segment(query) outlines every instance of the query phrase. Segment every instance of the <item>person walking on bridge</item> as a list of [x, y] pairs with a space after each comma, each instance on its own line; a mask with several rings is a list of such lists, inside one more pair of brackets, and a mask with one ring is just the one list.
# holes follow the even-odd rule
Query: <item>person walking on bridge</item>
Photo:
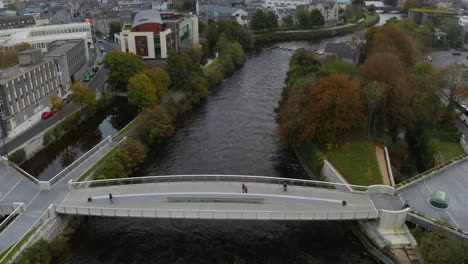
[[110, 192], [109, 194], [109, 198], [110, 202], [113, 202], [113, 196]]
[[246, 193], [246, 185], [244, 184], [242, 184], [242, 193]]
[[284, 181], [283, 186], [283, 191], [286, 192], [287, 190], [287, 183], [288, 182]]

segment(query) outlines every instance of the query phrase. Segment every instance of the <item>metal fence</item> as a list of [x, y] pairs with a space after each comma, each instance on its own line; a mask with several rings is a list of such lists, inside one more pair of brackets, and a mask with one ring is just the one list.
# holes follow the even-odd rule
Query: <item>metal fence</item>
[[172, 176], [150, 176], [130, 178], [112, 179], [76, 182], [72, 181], [68, 182], [71, 189], [76, 189], [100, 187], [134, 184], [161, 183], [182, 182], [228, 182], [251, 183], [282, 184], [286, 183], [291, 186], [297, 186], [328, 189], [339, 189], [343, 192], [345, 188], [338, 188], [348, 186], [352, 187], [352, 191], [347, 192], [366, 192], [369, 188], [366, 186], [350, 185], [337, 183], [317, 181], [297, 179], [260, 176], [227, 175], [174, 175]]
[[1, 222], [0, 223], [0, 231], [2, 231], [12, 222], [13, 222], [17, 215], [24, 211], [24, 204], [22, 203], [16, 203], [12, 205], [14, 209], [14, 210], [10, 212], [10, 214]]
[[9, 204], [0, 204], [0, 216], [12, 214], [11, 213], [16, 209], [15, 204], [11, 203]]
[[76, 160], [64, 169], [51, 179], [49, 181], [50, 187], [51, 187], [63, 178], [70, 172], [77, 167], [84, 161], [97, 152], [103, 147], [108, 144], [112, 141], [111, 136], [109, 136], [95, 146], [90, 150]]
[[122, 208], [109, 208], [87, 207], [54, 205], [56, 213], [62, 214], [77, 215], [102, 216], [109, 217], [125, 217], [148, 218], [166, 218], [189, 219], [223, 219], [276, 220], [345, 220], [368, 219], [373, 219], [378, 218], [378, 212], [374, 210], [350, 211], [262, 211], [240, 210], [200, 210], [178, 209], [144, 209]]

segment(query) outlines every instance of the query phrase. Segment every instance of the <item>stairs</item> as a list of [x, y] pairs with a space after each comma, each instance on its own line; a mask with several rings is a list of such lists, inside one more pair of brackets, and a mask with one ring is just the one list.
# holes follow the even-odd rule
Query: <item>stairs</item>
[[414, 248], [410, 245], [405, 245], [405, 251], [408, 257], [411, 261], [411, 263], [419, 263], [419, 259]]

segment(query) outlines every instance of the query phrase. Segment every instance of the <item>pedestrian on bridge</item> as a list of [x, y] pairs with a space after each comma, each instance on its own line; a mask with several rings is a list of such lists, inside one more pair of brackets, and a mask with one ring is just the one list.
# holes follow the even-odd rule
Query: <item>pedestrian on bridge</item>
[[244, 188], [246, 194], [247, 192], [248, 194], [248, 189], [246, 184]]
[[110, 192], [109, 195], [109, 199], [111, 203], [113, 200], [113, 196]]
[[287, 182], [285, 181], [284, 180], [283, 187], [284, 192], [288, 191], [287, 190]]
[[242, 184], [242, 193], [245, 193], [246, 192], [246, 188], [245, 184]]

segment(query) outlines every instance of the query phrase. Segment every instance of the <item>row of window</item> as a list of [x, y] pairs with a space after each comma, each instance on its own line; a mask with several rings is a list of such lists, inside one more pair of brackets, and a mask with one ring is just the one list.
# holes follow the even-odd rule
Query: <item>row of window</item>
[[32, 24], [30, 23], [34, 23], [34, 21], [33, 20], [29, 20], [25, 21], [23, 20], [21, 21], [17, 21], [0, 23], [0, 26], [4, 26], [2, 27], [14, 25], [19, 25], [27, 23]]
[[31, 36], [43, 36], [47, 35], [64, 34], [68, 33], [85, 32], [90, 32], [90, 27], [79, 27], [77, 28], [69, 28], [63, 29], [45, 30], [31, 31]]

